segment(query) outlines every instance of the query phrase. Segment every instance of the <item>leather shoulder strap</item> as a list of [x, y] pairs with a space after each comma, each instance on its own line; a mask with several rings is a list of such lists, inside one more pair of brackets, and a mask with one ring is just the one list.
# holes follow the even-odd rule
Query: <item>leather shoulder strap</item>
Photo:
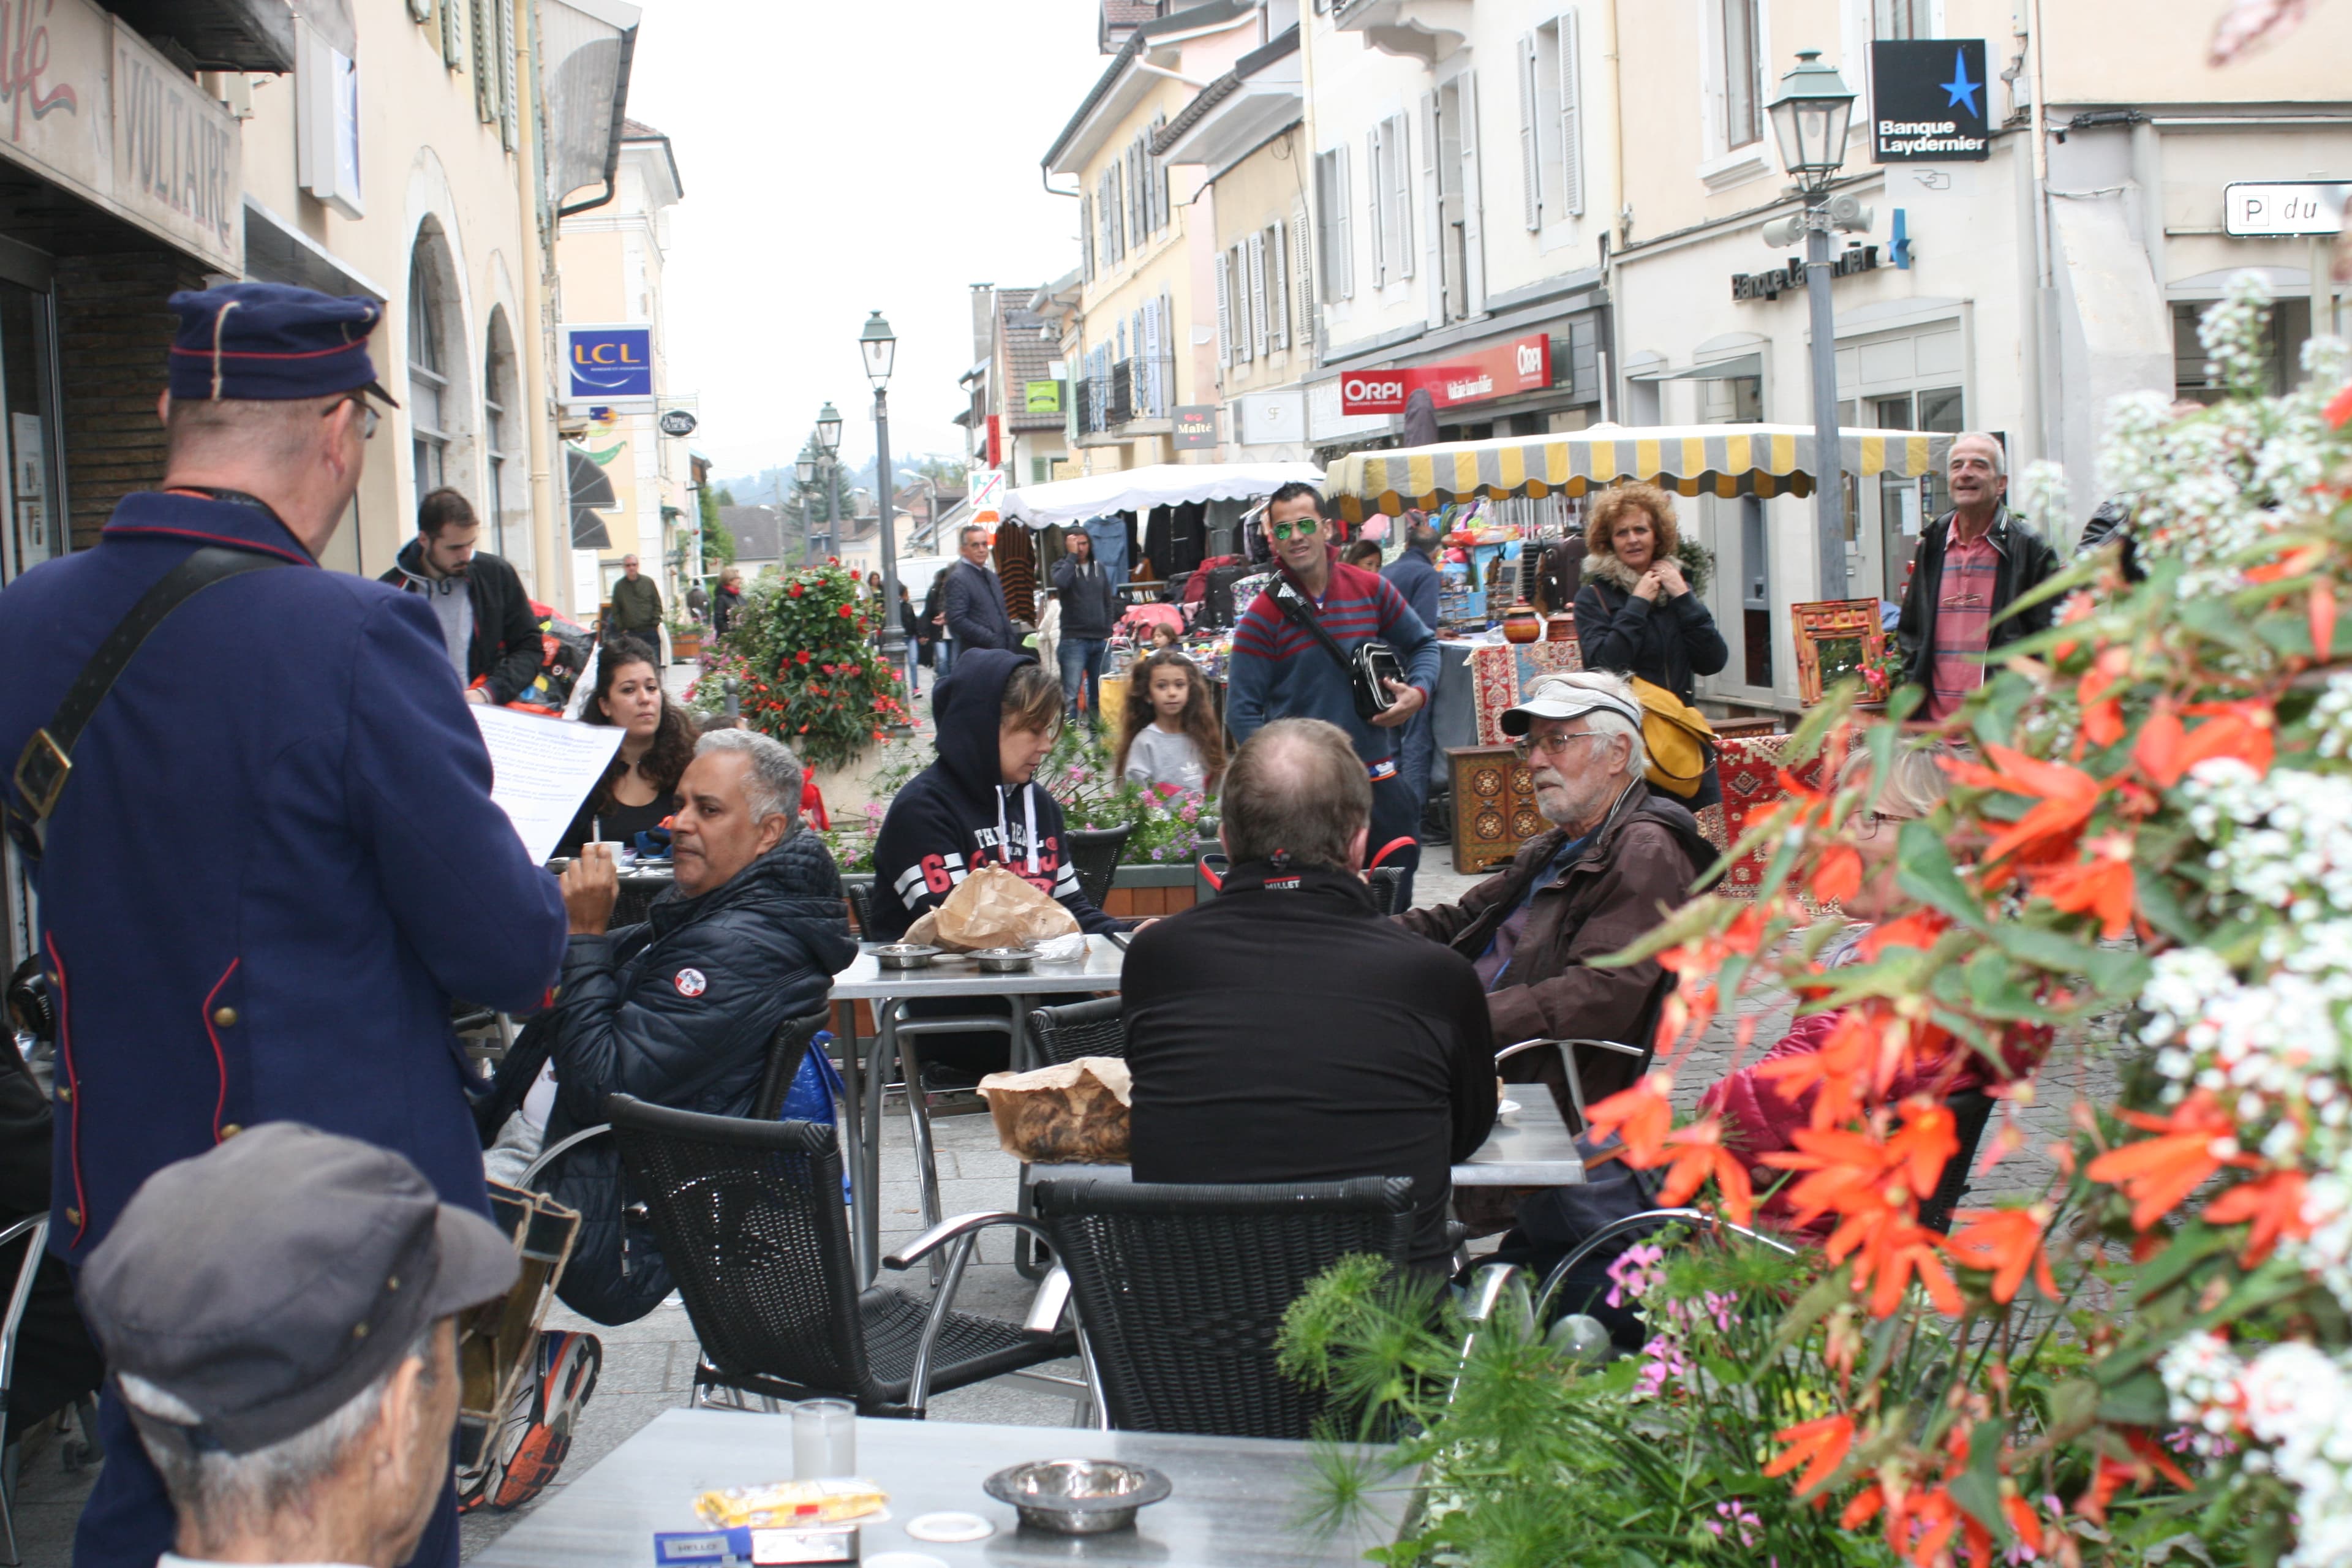
[[1279, 613], [1312, 636], [1345, 673], [1352, 674], [1353, 668], [1347, 654], [1324, 626], [1295, 586], [1286, 578], [1277, 575], [1276, 581], [1265, 591], [1275, 603]]
[[291, 564], [278, 556], [227, 547], [207, 545], [194, 552], [151, 587], [107, 636], [74, 680], [48, 722], [26, 742], [12, 774], [16, 792], [7, 803], [11, 827], [32, 837], [37, 855], [44, 827], [72, 773], [71, 754], [81, 732], [147, 638], [178, 607], [206, 586], [245, 573]]

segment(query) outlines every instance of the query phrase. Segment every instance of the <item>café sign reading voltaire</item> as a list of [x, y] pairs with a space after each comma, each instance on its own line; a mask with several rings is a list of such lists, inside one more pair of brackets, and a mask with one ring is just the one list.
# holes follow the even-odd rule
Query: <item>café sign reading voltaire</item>
[[0, 157], [17, 163], [231, 274], [243, 272], [241, 124], [227, 110], [131, 29], [87, 0], [0, 0]]

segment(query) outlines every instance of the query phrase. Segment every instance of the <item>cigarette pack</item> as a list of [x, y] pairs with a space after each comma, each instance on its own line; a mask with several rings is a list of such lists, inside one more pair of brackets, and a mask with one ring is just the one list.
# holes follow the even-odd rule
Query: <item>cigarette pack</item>
[[746, 1563], [755, 1568], [793, 1568], [804, 1564], [853, 1563], [860, 1560], [859, 1531], [855, 1527], [842, 1529], [764, 1528], [739, 1527], [692, 1531], [656, 1532], [654, 1541], [656, 1568], [739, 1568]]

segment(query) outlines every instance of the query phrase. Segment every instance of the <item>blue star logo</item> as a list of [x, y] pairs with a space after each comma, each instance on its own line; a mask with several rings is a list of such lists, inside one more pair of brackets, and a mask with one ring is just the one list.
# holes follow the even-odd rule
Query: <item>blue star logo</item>
[[1956, 51], [1954, 80], [1939, 85], [1948, 94], [1948, 107], [1958, 106], [1972, 116], [1981, 115], [1975, 98], [1981, 89], [1982, 84], [1969, 81], [1966, 68], [1964, 51]]

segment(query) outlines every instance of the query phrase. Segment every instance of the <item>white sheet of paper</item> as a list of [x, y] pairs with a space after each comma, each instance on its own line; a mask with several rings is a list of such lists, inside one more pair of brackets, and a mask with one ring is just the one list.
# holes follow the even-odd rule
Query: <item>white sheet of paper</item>
[[507, 813], [532, 860], [543, 863], [552, 856], [565, 830], [610, 763], [625, 734], [620, 726], [587, 724], [485, 705], [469, 704], [493, 765], [492, 800]]

